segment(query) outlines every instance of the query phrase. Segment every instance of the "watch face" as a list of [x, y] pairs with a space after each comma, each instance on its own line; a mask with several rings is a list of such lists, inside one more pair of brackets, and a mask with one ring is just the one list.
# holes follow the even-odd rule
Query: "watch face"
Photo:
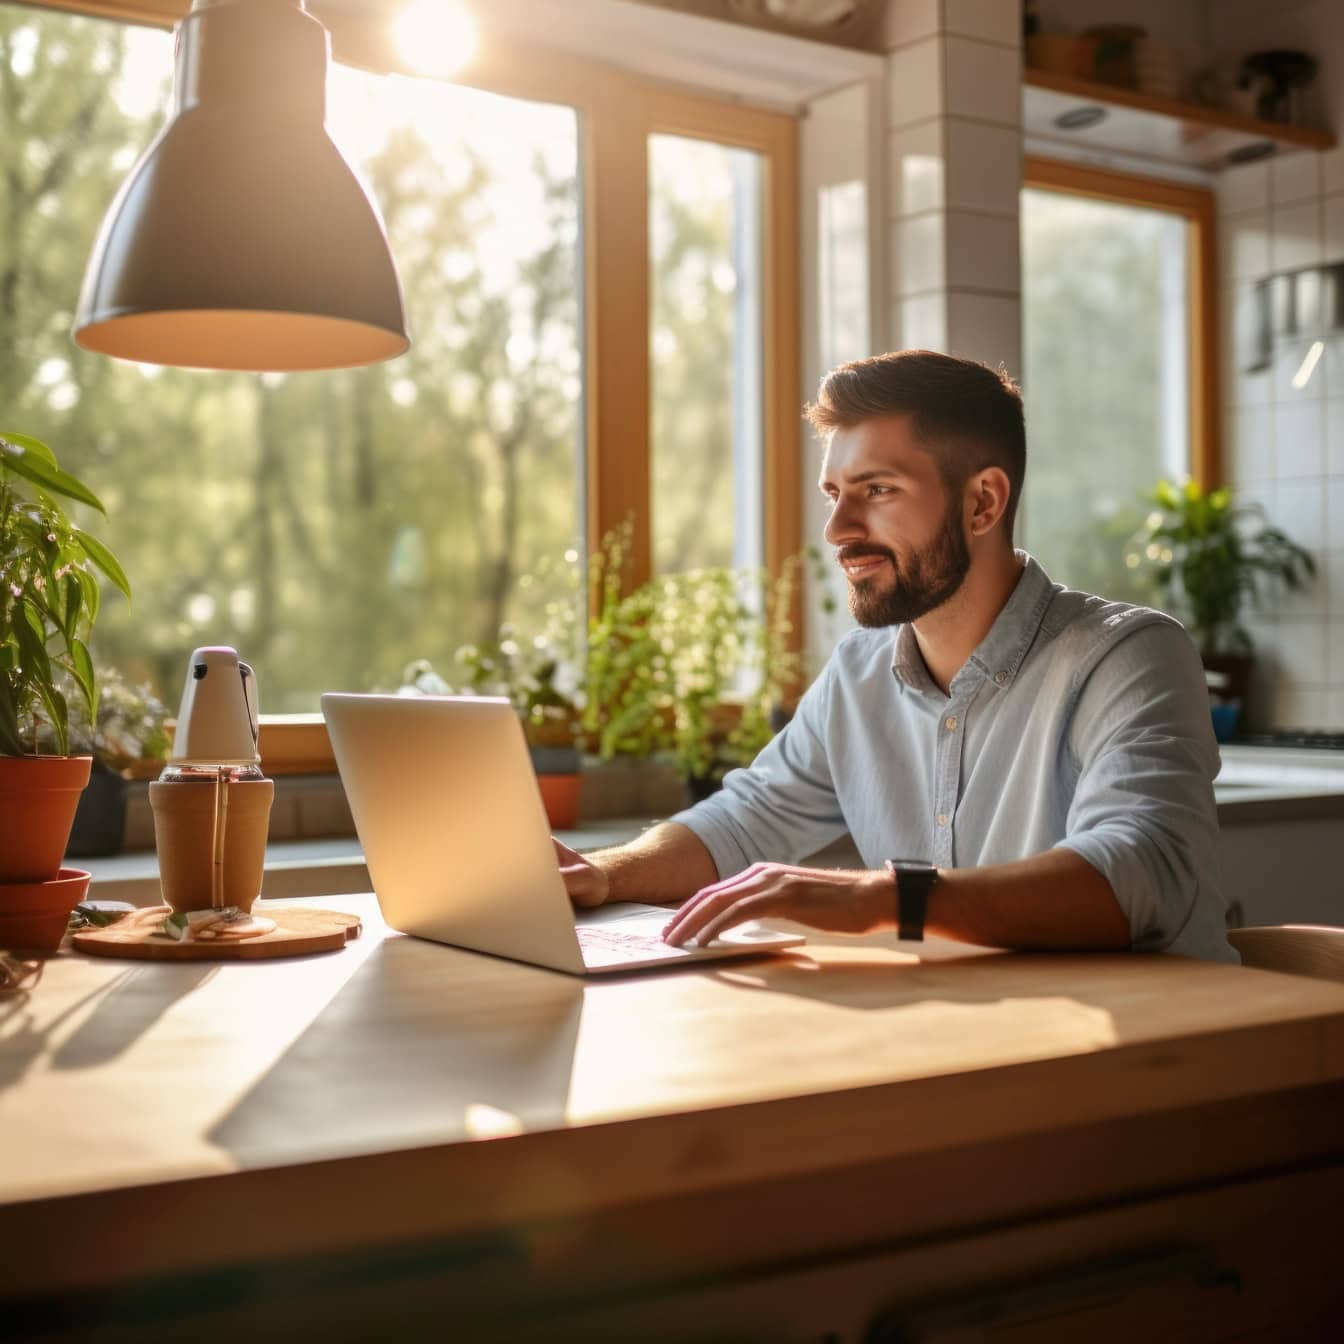
[[894, 859], [888, 861], [888, 867], [897, 872], [905, 871], [916, 872], [928, 872], [935, 869], [935, 865], [929, 862], [920, 860]]

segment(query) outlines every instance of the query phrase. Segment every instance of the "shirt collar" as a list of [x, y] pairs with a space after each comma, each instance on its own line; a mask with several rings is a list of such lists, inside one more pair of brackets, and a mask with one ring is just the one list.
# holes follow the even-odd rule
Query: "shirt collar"
[[[1016, 586], [985, 637], [953, 679], [950, 689], [964, 685], [967, 678], [986, 678], [1000, 690], [1011, 684], [1038, 632], [1056, 587], [1040, 565], [1028, 553], [1018, 550], [1017, 555], [1023, 567]], [[925, 692], [937, 689], [928, 672], [918, 647], [913, 626], [907, 623], [898, 627], [895, 638], [892, 669], [899, 681], [912, 690]]]

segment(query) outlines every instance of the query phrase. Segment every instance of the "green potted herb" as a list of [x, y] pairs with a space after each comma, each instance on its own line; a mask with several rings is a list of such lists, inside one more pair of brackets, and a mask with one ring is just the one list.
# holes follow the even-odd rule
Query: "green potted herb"
[[1237, 505], [1227, 487], [1206, 491], [1192, 480], [1180, 486], [1163, 479], [1151, 494], [1153, 510], [1127, 550], [1126, 563], [1132, 569], [1146, 568], [1153, 574], [1166, 605], [1184, 621], [1208, 671], [1226, 679], [1226, 698], [1239, 702], [1245, 714], [1254, 649], [1252, 639], [1242, 623], [1247, 608], [1272, 591], [1302, 590], [1316, 576], [1314, 556], [1267, 522], [1259, 504]]
[[[95, 567], [129, 598], [129, 583], [107, 546], [75, 525], [65, 511], [64, 500], [74, 500], [104, 513], [101, 502], [86, 485], [60, 468], [51, 449], [33, 437], [0, 431], [0, 914], [13, 913], [17, 902], [30, 911], [45, 885], [65, 890], [60, 867], [79, 795], [89, 779], [91, 756], [70, 754], [69, 705], [61, 684], [67, 677], [91, 718], [97, 711], [97, 685], [87, 639], [101, 599]], [[16, 943], [39, 927], [24, 919], [0, 933], [0, 942]], [[43, 725], [51, 734], [54, 754], [42, 751]], [[60, 931], [81, 889], [58, 914]]]

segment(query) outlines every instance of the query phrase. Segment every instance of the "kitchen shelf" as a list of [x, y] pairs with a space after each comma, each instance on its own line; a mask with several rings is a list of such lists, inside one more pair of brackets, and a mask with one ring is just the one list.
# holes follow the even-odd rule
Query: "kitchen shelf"
[[[1275, 152], [1331, 149], [1336, 143], [1334, 135], [1326, 131], [1259, 120], [1221, 109], [1028, 67], [1024, 72], [1023, 107], [1024, 133], [1034, 140], [1072, 149], [1139, 157], [1184, 168], [1214, 171]], [[1092, 125], [1073, 130], [1061, 129], [1055, 122], [1061, 115], [1094, 106], [1105, 109], [1106, 116]]]

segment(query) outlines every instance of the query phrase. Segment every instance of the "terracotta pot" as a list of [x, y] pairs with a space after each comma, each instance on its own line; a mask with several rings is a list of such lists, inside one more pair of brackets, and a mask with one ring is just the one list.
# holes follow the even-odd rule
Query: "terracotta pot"
[[578, 821], [581, 777], [579, 773], [562, 774], [544, 773], [536, 776], [549, 825], [554, 830], [576, 828]]
[[42, 882], [55, 878], [60, 870], [80, 795], [89, 781], [92, 756], [36, 756], [0, 757], [0, 883]]
[[90, 880], [90, 873], [74, 868], [60, 868], [56, 877], [48, 881], [0, 883], [0, 946], [9, 951], [51, 953], [58, 949], [65, 934], [72, 909], [85, 896]]

